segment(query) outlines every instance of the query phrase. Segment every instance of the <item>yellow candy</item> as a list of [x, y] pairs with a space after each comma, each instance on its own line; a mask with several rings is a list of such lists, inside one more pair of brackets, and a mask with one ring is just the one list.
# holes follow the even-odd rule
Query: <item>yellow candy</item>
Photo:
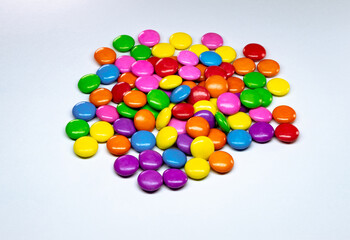
[[166, 126], [167, 126], [170, 120], [172, 115], [172, 111], [170, 107], [167, 107], [160, 111], [160, 112], [157, 117], [156, 122], [156, 126], [157, 130], [160, 130]]
[[174, 49], [182, 50], [187, 49], [192, 44], [192, 40], [191, 36], [186, 33], [180, 32], [179, 32], [171, 35], [169, 39], [170, 44], [174, 46], [176, 48]]
[[209, 100], [213, 105], [215, 107], [216, 111], [218, 111], [217, 102], [217, 98], [210, 98], [210, 100]]
[[215, 52], [221, 56], [223, 62], [229, 62], [229, 63], [233, 61], [236, 57], [236, 52], [232, 47], [228, 46], [221, 46], [216, 49]]
[[239, 112], [235, 114], [228, 117], [227, 120], [231, 128], [235, 130], [240, 129], [245, 130], [249, 128], [252, 122], [252, 121], [249, 115], [243, 112]]
[[197, 102], [192, 106], [194, 107], [194, 111], [195, 113], [202, 110], [207, 110], [213, 113], [214, 116], [217, 110], [216, 109], [217, 107], [211, 102], [206, 100], [202, 100]]
[[89, 136], [83, 136], [85, 137], [81, 137], [75, 141], [73, 148], [74, 151], [76, 155], [81, 156], [79, 157], [87, 158], [92, 156], [95, 155], [98, 149], [98, 145], [97, 141], [93, 138]]
[[178, 134], [176, 129], [174, 127], [168, 126], [163, 128], [157, 133], [156, 140], [157, 147], [164, 150], [165, 149], [169, 148], [176, 142]]
[[268, 91], [272, 93], [273, 95], [278, 96], [282, 96], [286, 95], [289, 91], [290, 90], [290, 86], [288, 82], [285, 80], [281, 78], [273, 78], [275, 79], [271, 79], [267, 84], [267, 87]]
[[205, 159], [199, 158], [193, 158], [186, 162], [184, 169], [188, 177], [193, 178], [191, 179], [199, 180], [204, 178], [207, 177], [210, 171], [210, 167], [209, 163]]
[[107, 122], [103, 121], [100, 121], [93, 124], [90, 129], [90, 135], [100, 143], [107, 142], [108, 139], [114, 135], [114, 130], [111, 124]]
[[172, 109], [176, 104], [174, 103], [170, 103], [168, 107], [168, 109], [169, 107], [171, 111]]
[[189, 49], [189, 51], [192, 51], [193, 52], [199, 57], [200, 54], [206, 51], [209, 51], [208, 47], [204, 46], [206, 45], [198, 44], [194, 44], [196, 45], [192, 45]]
[[175, 47], [168, 43], [158, 43], [160, 44], [156, 44], [152, 49], [152, 55], [157, 57], [160, 58], [169, 57], [173, 56], [175, 52]]
[[163, 89], [164, 89], [168, 90], [173, 89], [181, 85], [182, 82], [182, 78], [180, 76], [176, 75], [170, 75], [165, 77], [159, 82], [159, 86]]
[[214, 151], [215, 150], [214, 145], [211, 139], [205, 136], [202, 136], [195, 138], [192, 142], [190, 147], [191, 153], [195, 158], [202, 158], [207, 160], [209, 157]]

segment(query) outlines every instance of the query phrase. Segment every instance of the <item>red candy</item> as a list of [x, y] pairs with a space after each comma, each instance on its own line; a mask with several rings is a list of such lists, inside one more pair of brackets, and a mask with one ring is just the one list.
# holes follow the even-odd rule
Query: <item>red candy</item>
[[234, 74], [235, 70], [232, 64], [231, 64], [227, 62], [223, 62], [220, 66], [220, 68], [224, 69], [226, 73], [226, 76], [227, 78], [232, 76]]
[[258, 61], [262, 59], [266, 56], [266, 51], [264, 47], [259, 44], [253, 43], [246, 45], [243, 50], [243, 55], [244, 53], [245, 57], [249, 58], [254, 61]]
[[299, 130], [293, 125], [289, 123], [284, 123], [279, 125], [278, 125], [276, 129], [275, 130], [275, 135], [277, 139], [283, 142], [290, 143], [296, 141], [299, 135]]
[[125, 82], [119, 82], [113, 87], [111, 91], [113, 96], [113, 102], [118, 103], [122, 102], [124, 97], [125, 93], [131, 91], [131, 88], [129, 84]]
[[[201, 100], [210, 100], [210, 94], [208, 90], [205, 87], [201, 86], [197, 86], [192, 88], [190, 94], [188, 98], [188, 103], [193, 104]], [[204, 83], [205, 85], [205, 82]]]
[[210, 66], [208, 67], [207, 67], [204, 73], [205, 77], [205, 78], [209, 78], [211, 76], [215, 75], [219, 75], [225, 78], [226, 80], [227, 75], [226, 71], [220, 67], [218, 66]]
[[155, 65], [160, 59], [160, 58], [153, 56], [147, 59], [147, 61], [151, 63], [154, 67]]
[[174, 75], [178, 70], [178, 63], [175, 59], [171, 58], [161, 58], [155, 65], [155, 71], [157, 75], [161, 77], [165, 77], [169, 75]]
[[180, 104], [176, 104], [172, 109], [172, 115], [176, 118], [180, 120], [186, 120], [190, 118], [194, 115], [194, 109], [193, 105], [192, 105], [188, 103], [178, 103]]

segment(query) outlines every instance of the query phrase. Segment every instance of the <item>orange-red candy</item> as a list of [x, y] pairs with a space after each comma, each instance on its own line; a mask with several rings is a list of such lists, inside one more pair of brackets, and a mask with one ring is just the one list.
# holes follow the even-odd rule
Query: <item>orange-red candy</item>
[[205, 81], [203, 81], [199, 83], [198, 82], [197, 86], [205, 87]]
[[197, 117], [197, 116], [189, 119], [186, 124], [186, 131], [189, 136], [193, 138], [195, 138], [201, 136], [208, 136], [210, 129], [210, 128], [209, 124], [207, 120], [201, 117]]
[[243, 80], [237, 77], [230, 77], [227, 79], [228, 87], [228, 91], [232, 93], [239, 93], [243, 91], [245, 87]]
[[193, 81], [183, 81], [181, 85], [186, 85], [190, 87], [191, 89], [196, 86], [197, 86], [195, 82]]
[[222, 94], [228, 91], [228, 85], [227, 80], [223, 77], [218, 75], [214, 75], [207, 78], [207, 80], [205, 82], [205, 87], [209, 92], [211, 96], [211, 97], [216, 98]]
[[235, 72], [240, 75], [246, 75], [246, 74], [254, 71], [256, 67], [254, 61], [248, 58], [237, 58], [233, 63], [234, 69], [235, 67]]
[[208, 138], [212, 140], [213, 144], [214, 144], [215, 150], [218, 150], [224, 147], [227, 141], [226, 134], [220, 130], [215, 128], [211, 128], [209, 132]]
[[153, 130], [155, 127], [155, 118], [151, 111], [150, 111], [146, 109], [141, 109], [135, 114], [134, 121], [135, 128], [140, 131], [140, 130], [153, 131]]
[[120, 82], [125, 82], [129, 84], [131, 88], [134, 88], [135, 86], [135, 82], [137, 78], [138, 77], [133, 74], [134, 73], [128, 72], [124, 72], [126, 73], [121, 74], [118, 78], [117, 82], [119, 83]]
[[90, 93], [89, 100], [89, 101], [97, 107], [104, 105], [107, 105], [112, 99], [112, 95], [111, 91], [105, 88], [99, 88]]
[[282, 105], [277, 107], [273, 110], [272, 115], [274, 120], [279, 123], [292, 123], [295, 121], [296, 117], [296, 113], [294, 109], [286, 105]]
[[128, 138], [122, 135], [114, 135], [108, 140], [106, 145], [109, 152], [114, 155], [123, 155], [127, 153], [130, 149], [131, 148], [131, 144]]
[[222, 151], [216, 151], [210, 155], [209, 160], [210, 167], [215, 171], [219, 173], [226, 173], [232, 170], [232, 169], [234, 165], [234, 161], [232, 157], [229, 153]]
[[206, 79], [205, 76], [205, 71], [207, 67], [206, 66], [202, 64], [199, 64], [195, 66], [201, 71], [201, 75], [199, 79], [197, 80], [201, 81], [204, 81]]
[[128, 92], [123, 96], [123, 101], [124, 101], [126, 105], [132, 108], [140, 108], [147, 104], [147, 98], [145, 94], [145, 93], [142, 92], [137, 90], [133, 90]]
[[260, 61], [257, 66], [258, 71], [264, 75], [264, 76], [268, 77], [272, 77], [276, 76], [279, 72], [280, 70], [280, 68], [279, 64], [275, 61], [271, 59], [266, 59]]
[[101, 65], [108, 64], [114, 64], [114, 63], [116, 59], [116, 54], [113, 49], [106, 47], [101, 47], [95, 51], [94, 56], [95, 60]]

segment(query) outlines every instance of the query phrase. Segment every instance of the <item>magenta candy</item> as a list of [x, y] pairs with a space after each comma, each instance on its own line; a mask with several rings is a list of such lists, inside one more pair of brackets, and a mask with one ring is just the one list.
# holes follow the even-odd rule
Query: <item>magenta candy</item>
[[150, 47], [152, 47], [157, 44], [158, 44], [160, 40], [160, 36], [158, 32], [154, 30], [148, 29], [150, 30], [145, 30], [141, 32], [138, 36], [138, 40], [140, 44]]
[[149, 192], [153, 192], [157, 190], [161, 187], [163, 183], [163, 179], [161, 174], [154, 170], [146, 170], [142, 172], [139, 175], [137, 180], [140, 187], [145, 191]]
[[186, 125], [187, 121], [185, 121], [179, 120], [175, 118], [172, 118], [168, 124], [168, 126], [172, 126], [173, 127], [177, 130], [178, 134], [181, 134], [186, 133]]
[[139, 163], [136, 157], [135, 157], [131, 155], [122, 155], [124, 156], [119, 157], [115, 160], [114, 167], [114, 169], [118, 175], [125, 177], [131, 176], [132, 175], [137, 171], [139, 167]]
[[211, 50], [214, 50], [219, 47], [223, 45], [223, 39], [219, 34], [210, 32], [212, 33], [206, 33], [201, 39], [202, 44], [206, 46]]
[[201, 74], [201, 72], [197, 67], [193, 66], [184, 66], [180, 68], [178, 72], [181, 78], [182, 78], [186, 80], [196, 80], [200, 78]]
[[145, 150], [139, 154], [139, 161], [140, 165], [143, 170], [156, 170], [160, 168], [162, 166], [163, 162], [161, 154], [155, 151], [151, 150]]
[[212, 114], [213, 113], [207, 110], [201, 110], [197, 112], [193, 115], [196, 116], [201, 117], [207, 120], [209, 124], [210, 128], [214, 128], [215, 126], [215, 122], [216, 124], [215, 116]]
[[172, 189], [178, 189], [182, 187], [186, 184], [188, 179], [186, 173], [179, 169], [168, 169], [163, 172], [163, 178], [164, 184], [168, 187]]
[[227, 115], [232, 115], [238, 112], [241, 106], [241, 104], [240, 100], [235, 94], [228, 92], [221, 94], [217, 99], [217, 106], [219, 110], [223, 113]]
[[166, 93], [169, 98], [170, 98], [172, 91], [165, 90], [161, 90]]
[[116, 59], [115, 64], [117, 66], [121, 73], [130, 72], [131, 70], [131, 65], [136, 61], [133, 57], [125, 55], [123, 56], [121, 56]]
[[131, 70], [134, 75], [139, 77], [142, 76], [149, 76], [153, 74], [154, 73], [154, 69], [153, 64], [148, 61], [144, 60], [140, 60], [135, 62], [131, 65]]
[[188, 134], [184, 133], [179, 135], [178, 136], [176, 143], [178, 148], [183, 152], [188, 155], [191, 155], [191, 152], [190, 147], [193, 140]]
[[116, 107], [109, 105], [104, 105], [99, 107], [98, 107], [96, 111], [96, 116], [102, 121], [110, 122], [111, 123], [118, 119], [119, 117], [119, 115], [117, 111]]
[[270, 141], [274, 135], [274, 130], [272, 126], [268, 123], [264, 122], [256, 122], [258, 123], [254, 123], [249, 129], [249, 133], [254, 141], [261, 143], [264, 143]]
[[113, 123], [113, 127], [116, 133], [127, 137], [131, 137], [136, 131], [133, 120], [128, 118], [119, 118]]
[[263, 107], [257, 107], [259, 108], [252, 109], [249, 111], [249, 115], [254, 121], [259, 122], [270, 122], [272, 120], [272, 116], [271, 112], [267, 109]]
[[151, 76], [142, 76], [138, 78], [137, 78], [135, 82], [135, 84], [136, 88], [143, 92], [147, 93], [151, 91], [152, 90], [157, 89], [159, 86], [159, 82], [155, 77]]
[[185, 50], [179, 53], [177, 57], [177, 61], [183, 65], [188, 66], [186, 65], [192, 66], [197, 65], [199, 63], [199, 59], [197, 55], [191, 51]]
[[151, 75], [158, 80], [159, 83], [162, 79], [161, 77], [156, 74]]

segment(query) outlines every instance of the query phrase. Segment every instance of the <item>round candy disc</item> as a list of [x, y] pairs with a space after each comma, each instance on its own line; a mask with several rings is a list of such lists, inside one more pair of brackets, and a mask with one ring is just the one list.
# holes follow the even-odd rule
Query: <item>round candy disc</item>
[[154, 73], [154, 69], [153, 65], [149, 62], [145, 60], [141, 60], [134, 62], [131, 66], [131, 70], [134, 75], [139, 77], [142, 76], [149, 76], [153, 74]]
[[130, 118], [134, 118], [135, 114], [136, 116], [137, 110], [133, 109], [129, 107], [123, 102], [121, 103], [119, 103], [117, 107], [117, 110], [120, 116], [121, 115], [123, 117]]
[[121, 73], [130, 72], [131, 70], [131, 65], [136, 61], [132, 56], [124, 55], [125, 56], [121, 56], [116, 59], [115, 64], [120, 71]]
[[231, 147], [236, 150], [243, 150], [249, 147], [252, 141], [252, 137], [251, 136], [247, 131], [243, 130], [233, 130], [235, 131], [231, 131], [227, 136], [227, 142], [229, 145]]
[[269, 77], [273, 77], [277, 75], [280, 70], [280, 66], [279, 65], [276, 61], [270, 59], [267, 59], [260, 61], [257, 66], [258, 71], [264, 75], [264, 76]]
[[207, 102], [210, 98], [210, 94], [206, 88], [201, 86], [197, 86], [192, 88], [187, 102], [191, 104], [194, 104], [198, 102], [199, 101], [203, 100], [207, 100]]
[[224, 114], [218, 111], [215, 115], [215, 118], [218, 125], [225, 133], [228, 133], [230, 131], [230, 127], [226, 118]]
[[93, 104], [89, 102], [83, 101], [84, 102], [80, 102], [75, 105], [72, 110], [73, 116], [78, 119], [83, 119], [81, 120], [89, 121], [95, 117], [96, 109], [96, 108]]
[[88, 74], [81, 77], [81, 78], [78, 83], [78, 87], [81, 92], [86, 93], [90, 93], [99, 87], [101, 81], [98, 75], [94, 74]]
[[181, 120], [174, 118], [172, 118], [168, 124], [168, 126], [174, 127], [179, 135], [180, 134], [186, 133], [186, 125], [187, 121]]
[[189, 49], [189, 51], [193, 52], [199, 57], [201, 53], [206, 52], [204, 51], [209, 51], [209, 48], [204, 45], [200, 44], [196, 44], [192, 45]]
[[177, 32], [177, 33], [172, 34], [169, 39], [170, 44], [174, 46], [176, 48], [174, 49], [182, 50], [187, 48], [192, 45], [192, 40], [191, 36], [186, 33], [181, 32]]
[[168, 149], [164, 151], [162, 156], [163, 158], [164, 163], [171, 168], [181, 168], [186, 164], [187, 160], [186, 154], [177, 149]]
[[140, 43], [141, 44], [149, 47], [153, 47], [154, 45], [158, 44], [160, 40], [160, 36], [158, 32], [154, 30], [149, 29], [141, 32], [138, 36], [138, 40]]
[[118, 79], [118, 83], [121, 82], [125, 82], [129, 84], [131, 88], [134, 88], [135, 86], [135, 82], [137, 78], [137, 76], [136, 76], [130, 72], [126, 72], [126, 73], [121, 74]]
[[277, 139], [283, 142], [290, 143], [296, 141], [299, 135], [299, 130], [293, 125], [289, 123], [283, 123], [279, 125], [278, 125], [275, 130], [275, 135]]
[[119, 118], [119, 115], [117, 111], [116, 107], [109, 105], [104, 105], [99, 107], [98, 107], [96, 111], [96, 115], [101, 121], [105, 121], [107, 122], [112, 123]]
[[110, 84], [116, 81], [119, 76], [119, 69], [113, 64], [107, 64], [102, 66], [97, 70], [96, 75], [98, 75], [102, 84]]
[[183, 65], [188, 65], [193, 66], [198, 64], [199, 63], [199, 59], [197, 55], [191, 51], [185, 50], [179, 53], [177, 57], [177, 61]]
[[167, 149], [174, 145], [177, 139], [178, 135], [177, 131], [174, 127], [170, 126], [166, 126], [159, 131], [156, 137], [156, 141], [157, 147], [164, 150], [165, 149]]
[[232, 47], [228, 46], [220, 46], [222, 47], [218, 47], [215, 51], [217, 53], [221, 56], [222, 60], [222, 62], [226, 62], [231, 63], [236, 57], [236, 52]]
[[218, 66], [209, 66], [211, 67], [207, 67], [204, 72], [205, 78], [208, 78], [214, 75], [219, 75], [226, 79], [227, 75], [226, 71], [222, 68]]
[[87, 158], [92, 156], [95, 155], [98, 149], [98, 145], [97, 141], [93, 138], [88, 136], [84, 136], [77, 139], [74, 144], [73, 149], [76, 155], [83, 158]]
[[220, 96], [222, 94], [228, 91], [228, 84], [224, 77], [218, 75], [214, 75], [210, 77], [205, 81], [205, 87], [209, 92], [211, 97], [216, 98]]
[[207, 110], [211, 112], [212, 112], [213, 115], [215, 115], [217, 111], [217, 108], [216, 107], [212, 102], [204, 100], [202, 100], [197, 102], [192, 106], [194, 107], [194, 111], [195, 113], [202, 110]]
[[173, 90], [170, 97], [170, 101], [173, 103], [179, 103], [183, 101], [188, 98], [189, 94], [190, 96], [191, 89], [190, 87], [185, 85], [180, 85], [182, 86], [179, 86]]
[[240, 75], [244, 75], [254, 71], [256, 67], [254, 61], [248, 58], [237, 58], [233, 63], [234, 69], [235, 67], [235, 72]]
[[207, 160], [200, 158], [193, 158], [188, 161], [187, 162], [184, 169], [188, 177], [193, 178], [191, 179], [199, 180], [203, 179], [208, 176], [208, 175], [210, 171], [210, 166]]
[[193, 157], [197, 158], [208, 159], [210, 155], [214, 152], [215, 148], [213, 142], [208, 137], [204, 136], [201, 136], [196, 138], [192, 141], [190, 149], [193, 156]]
[[253, 140], [260, 143], [264, 143], [270, 141], [274, 135], [274, 130], [272, 126], [268, 123], [264, 122], [256, 122], [258, 123], [254, 123], [249, 129], [249, 133], [252, 137]]
[[245, 85], [243, 81], [239, 78], [235, 77], [230, 77], [227, 79], [228, 87], [228, 91], [232, 93], [239, 93], [243, 91], [245, 87]]
[[151, 55], [151, 49], [148, 47], [144, 45], [136, 45], [131, 49], [130, 54], [134, 59], [139, 60], [144, 60], [148, 59]]
[[89, 124], [85, 121], [81, 119], [73, 119], [75, 120], [71, 120], [66, 126], [65, 130], [68, 137], [74, 140], [75, 140], [81, 137], [86, 136], [89, 134], [89, 130], [90, 130]]
[[170, 57], [174, 55], [175, 51], [175, 50], [174, 46], [168, 43], [157, 43], [152, 49], [152, 55], [161, 58]]
[[232, 169], [234, 165], [234, 161], [231, 155], [228, 153], [224, 151], [217, 151], [210, 155], [209, 159], [209, 163], [212, 169], [217, 172], [222, 173], [226, 173], [232, 170]]
[[223, 113], [227, 115], [231, 115], [237, 113], [239, 110], [241, 106], [241, 103], [239, 98], [234, 94], [229, 92], [226, 92], [218, 96], [217, 102], [217, 106], [219, 110]]
[[112, 64], [115, 62], [116, 58], [116, 54], [113, 49], [106, 47], [101, 47], [95, 51], [94, 56], [95, 60], [101, 65], [108, 64]]
[[108, 139], [106, 146], [109, 152], [114, 155], [118, 155], [117, 156], [126, 154], [130, 149], [131, 148], [131, 144], [128, 138], [122, 135], [115, 135]]
[[265, 86], [266, 84], [266, 77], [262, 74], [258, 72], [251, 72], [247, 74], [243, 77], [243, 80], [246, 86], [249, 88], [255, 89], [256, 88], [261, 88]]
[[159, 83], [160, 88], [164, 89], [169, 90], [173, 89], [181, 85], [182, 81], [182, 78], [180, 76], [176, 75], [171, 75], [164, 77]]
[[214, 128], [216, 123], [215, 117], [214, 116], [212, 112], [207, 110], [202, 110], [197, 112], [193, 115], [196, 117], [201, 117], [205, 119], [209, 124], [210, 128]]
[[226, 134], [218, 129], [214, 128], [212, 128], [209, 133], [208, 138], [210, 138], [214, 144], [215, 150], [218, 150], [224, 147], [226, 143]]
[[131, 140], [131, 144], [134, 150], [138, 151], [136, 152], [141, 152], [146, 150], [150, 150], [155, 146], [156, 142], [156, 140], [154, 136], [151, 132], [142, 130], [143, 131], [139, 131], [132, 135]]
[[266, 51], [264, 47], [259, 44], [255, 43], [250, 43], [244, 47], [243, 52], [244, 56], [253, 60], [254, 61], [259, 61], [265, 57], [266, 55]]
[[274, 120], [279, 123], [292, 123], [295, 121], [296, 117], [296, 113], [294, 109], [290, 107], [285, 105], [282, 105], [275, 108], [272, 113]]
[[128, 177], [132, 175], [137, 171], [139, 167], [139, 163], [136, 157], [135, 157], [131, 155], [125, 155], [117, 158], [114, 163], [114, 169], [118, 175], [125, 177]]
[[168, 57], [166, 57], [157, 61], [155, 65], [155, 71], [157, 75], [161, 77], [165, 77], [169, 75], [173, 75], [177, 73], [178, 69], [178, 62], [172, 58]]
[[135, 43], [134, 39], [131, 36], [127, 35], [121, 35], [117, 37], [113, 40], [113, 46], [117, 51], [122, 52], [126, 52], [131, 50]]
[[171, 118], [171, 112], [172, 112], [170, 108], [168, 107], [160, 111], [156, 119], [156, 126], [157, 130], [161, 130], [163, 128], [167, 126]]
[[193, 138], [195, 138], [201, 136], [208, 136], [210, 129], [210, 127], [208, 121], [201, 117], [193, 117], [189, 119], [186, 124], [186, 130], [187, 134]]
[[146, 109], [142, 109], [138, 111], [137, 112], [134, 117], [134, 124], [136, 129], [139, 130], [144, 130], [152, 132], [154, 130], [155, 126], [155, 119], [154, 115], [148, 110]]
[[139, 175], [137, 180], [139, 185], [141, 188], [142, 189], [147, 192], [153, 192], [157, 190], [161, 187], [163, 183], [163, 179], [161, 174], [154, 170], [146, 170], [142, 172]]
[[163, 178], [164, 184], [168, 187], [172, 189], [178, 189], [184, 186], [186, 183], [188, 179], [186, 174], [182, 171], [179, 169], [168, 169], [163, 172]]
[[137, 78], [135, 82], [135, 86], [141, 91], [147, 93], [153, 90], [158, 88], [159, 86], [159, 81], [153, 76], [142, 76], [138, 78]]
[[222, 63], [222, 59], [220, 55], [215, 52], [207, 51], [200, 54], [199, 59], [203, 65], [204, 64], [206, 66], [218, 66]]
[[271, 79], [267, 84], [267, 87], [268, 91], [272, 93], [273, 95], [278, 96], [282, 96], [286, 95], [289, 91], [290, 90], [290, 86], [288, 82], [285, 80], [281, 78], [273, 78], [275, 79]]
[[263, 107], [257, 107], [259, 108], [251, 109], [249, 112], [249, 116], [256, 122], [270, 122], [272, 120], [272, 116], [271, 112], [267, 109]]
[[157, 151], [149, 150], [145, 150], [139, 154], [139, 159], [140, 167], [144, 170], [156, 170], [160, 168], [162, 166], [163, 162], [161, 154], [160, 155]]
[[247, 114], [243, 112], [239, 112], [235, 114], [228, 117], [227, 120], [229, 124], [230, 127], [235, 130], [238, 129], [240, 129], [245, 130], [249, 128], [252, 122], [252, 121], [248, 114]]
[[161, 110], [169, 106], [170, 102], [170, 100], [166, 93], [161, 90], [157, 89], [153, 89], [155, 90], [151, 90], [147, 95], [147, 100], [150, 106], [155, 109], [160, 111]]
[[234, 74], [235, 70], [232, 64], [230, 63], [224, 62], [222, 63], [221, 63], [219, 67], [223, 69], [224, 71], [225, 69], [226, 74], [226, 78], [230, 77]]
[[186, 120], [192, 117], [194, 113], [194, 110], [193, 105], [192, 105], [188, 103], [177, 103], [172, 109], [172, 116], [178, 119], [182, 120]]
[[258, 94], [262, 100], [261, 106], [266, 107], [268, 107], [271, 103], [273, 99], [273, 98], [272, 94], [266, 89], [264, 88], [257, 88], [253, 90], [258, 93]]
[[209, 48], [209, 49], [214, 50], [223, 45], [223, 39], [219, 34], [210, 32], [211, 33], [206, 33], [206, 34], [202, 36], [201, 40], [202, 44]]
[[124, 82], [120, 82], [115, 85], [114, 86], [111, 91], [113, 96], [113, 102], [118, 103], [122, 102], [124, 95], [131, 90], [131, 88], [129, 84]]
[[178, 148], [183, 152], [188, 155], [191, 155], [191, 152], [190, 147], [193, 140], [192, 138], [185, 133], [178, 135], [178, 137], [176, 143]]
[[105, 142], [114, 135], [114, 130], [111, 124], [105, 121], [100, 121], [93, 124], [90, 129], [90, 135], [99, 142], [101, 143]]
[[127, 137], [131, 137], [136, 131], [135, 127], [134, 126], [133, 120], [128, 118], [119, 118], [113, 123], [113, 127], [116, 133]]
[[256, 108], [262, 105], [262, 99], [259, 94], [255, 91], [251, 89], [247, 89], [243, 91], [242, 92], [240, 96], [241, 103], [245, 106], [249, 108]]
[[126, 93], [125, 94], [123, 98], [123, 100], [127, 106], [131, 107], [132, 108], [140, 108], [147, 104], [147, 99], [145, 93], [135, 90], [133, 90]]
[[89, 100], [89, 101], [97, 107], [104, 105], [107, 105], [112, 99], [112, 95], [111, 91], [105, 88], [99, 88], [90, 93]]

